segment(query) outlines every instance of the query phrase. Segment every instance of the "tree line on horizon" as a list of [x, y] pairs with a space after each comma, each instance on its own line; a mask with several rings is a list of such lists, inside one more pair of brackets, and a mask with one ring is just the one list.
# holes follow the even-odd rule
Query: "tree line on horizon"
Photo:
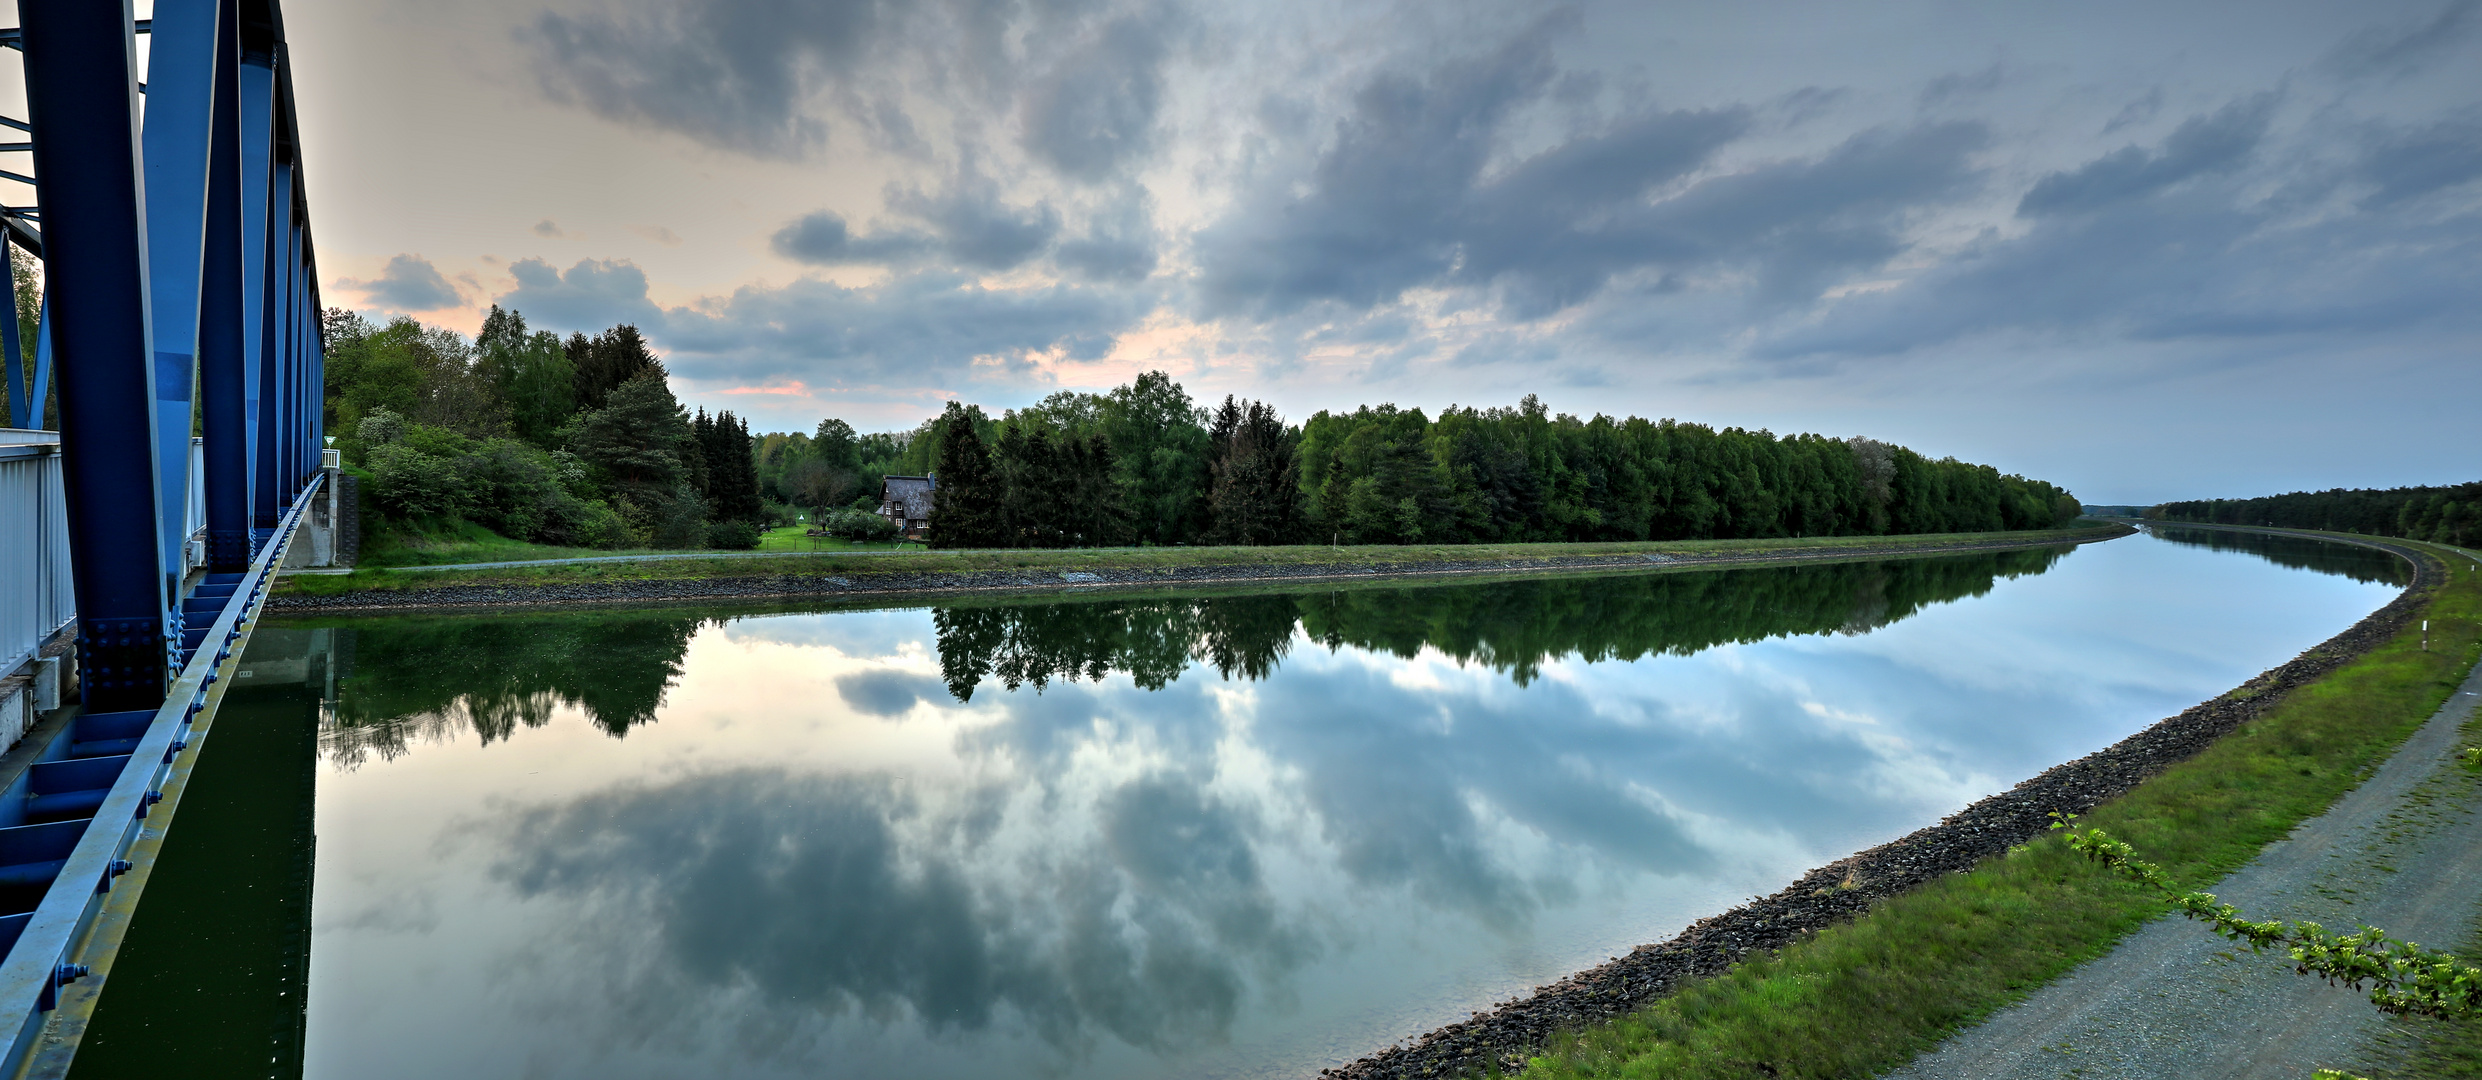
[[2145, 516], [2154, 520], [2281, 527], [2383, 536], [2466, 546], [2482, 544], [2482, 480], [2459, 485], [2376, 489], [2334, 489], [2242, 499], [2211, 499], [2168, 502], [2151, 507]]
[[468, 521], [517, 540], [576, 546], [748, 546], [761, 528], [805, 518], [853, 536], [884, 535], [876, 510], [886, 475], [937, 475], [932, 543], [951, 547], [1475, 543], [1836, 536], [2051, 528], [2078, 516], [2078, 502], [2059, 486], [1866, 438], [1791, 435], [1678, 421], [1555, 414], [1530, 394], [1514, 406], [1425, 411], [1385, 403], [1288, 422], [1269, 403], [1233, 397], [1205, 406], [1160, 370], [1102, 392], [1059, 391], [1028, 407], [992, 412], [960, 401], [909, 431], [866, 433], [832, 416], [807, 433], [752, 433], [742, 417], [686, 410], [669, 389], [666, 369], [634, 327], [619, 325], [594, 336], [530, 331], [521, 314], [494, 306], [474, 339], [404, 317], [379, 325], [341, 308], [326, 313], [328, 424], [385, 518], [419, 528]]
[[2078, 516], [2077, 500], [2056, 485], [1865, 438], [1838, 439], [1643, 419], [1554, 415], [1531, 394], [1512, 408], [1450, 407], [1437, 417], [1391, 404], [1316, 414], [1294, 427], [1266, 403], [1233, 397], [1204, 408], [1161, 371], [1101, 393], [1065, 391], [997, 416], [959, 401], [911, 432], [859, 437], [843, 420], [825, 420], [815, 436], [771, 434], [760, 439], [761, 485], [776, 499], [826, 508], [855, 490], [872, 499], [884, 475], [937, 475], [931, 543], [949, 547], [1060, 547], [1141, 544], [1480, 543], [1869, 535], [2051, 528]]

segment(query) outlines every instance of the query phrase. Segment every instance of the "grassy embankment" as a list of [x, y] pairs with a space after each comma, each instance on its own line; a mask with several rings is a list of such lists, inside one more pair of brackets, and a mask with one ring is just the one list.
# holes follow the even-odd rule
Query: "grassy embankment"
[[[867, 554], [850, 546], [806, 548], [807, 539], [780, 529], [767, 535], [757, 555], [416, 572], [365, 563], [350, 574], [288, 576], [279, 584], [279, 592], [314, 595], [480, 585], [513, 586], [784, 575], [941, 573], [1026, 569], [1166, 569], [1183, 567], [1342, 564], [1375, 568], [1437, 562], [1490, 563], [1566, 557], [1644, 554], [1714, 557], [1783, 555], [1811, 550], [1861, 548], [1898, 554], [1915, 549], [1994, 543], [2074, 542], [2126, 527], [2091, 523], [2057, 530], [1914, 535], [1596, 543], [1237, 547], [1163, 547], [1102, 549], [937, 551], [911, 545], [899, 552]], [[509, 556], [510, 547], [440, 547], [425, 551], [419, 562], [398, 562], [397, 567], [526, 558], [598, 557], [619, 554], [670, 554], [567, 550], [521, 544], [528, 554]]]
[[[1894, 1067], [2093, 956], [2168, 909], [2163, 904], [2045, 837], [1981, 865], [1881, 903], [1866, 918], [1828, 930], [1602, 1026], [1565, 1037], [1529, 1063], [1526, 1078], [1864, 1077]], [[2449, 554], [2454, 568], [2408, 628], [2365, 656], [2300, 689], [2205, 752], [2085, 815], [2080, 825], [2099, 826], [2132, 843], [2187, 888], [2207, 887], [2359, 783], [2448, 698], [2482, 650], [2482, 584], [2463, 557]], [[2421, 618], [2431, 619], [2430, 648], [2421, 647]], [[2270, 955], [2250, 962], [2283, 964]]]
[[[638, 549], [608, 550], [537, 544], [507, 538], [478, 525], [463, 522], [435, 531], [388, 531], [372, 537], [360, 553], [359, 566], [377, 568], [630, 555], [698, 553], [706, 549]], [[894, 543], [855, 543], [841, 539], [809, 537], [802, 526], [789, 526], [762, 532], [759, 552], [806, 553], [867, 550], [886, 551], [901, 547]]]

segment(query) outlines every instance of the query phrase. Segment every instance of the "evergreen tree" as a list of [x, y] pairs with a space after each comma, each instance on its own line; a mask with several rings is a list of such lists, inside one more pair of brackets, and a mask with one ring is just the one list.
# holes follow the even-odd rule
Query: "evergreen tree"
[[966, 409], [952, 400], [937, 424], [939, 454], [935, 476], [934, 508], [930, 524], [931, 545], [942, 548], [999, 547], [1007, 541], [1000, 503], [1006, 494], [989, 452]]
[[613, 390], [649, 372], [665, 377], [668, 373], [633, 325], [622, 324], [592, 338], [575, 333], [563, 347], [574, 373], [574, 402], [579, 409], [602, 409]]
[[570, 448], [593, 470], [604, 489], [649, 504], [687, 486], [689, 473], [684, 460], [694, 443], [690, 418], [674, 397], [664, 376], [650, 372], [613, 389], [604, 407], [581, 416]]
[[760, 523], [765, 517], [759, 486], [753, 446], [746, 424], [730, 411], [718, 413], [710, 425], [702, 448], [707, 467], [707, 487], [705, 492], [715, 520]]
[[1242, 402], [1229, 395], [1214, 416], [1210, 432], [1208, 497], [1211, 519], [1206, 538], [1209, 543], [1243, 545], [1283, 544], [1297, 541], [1304, 527], [1296, 439], [1268, 403], [1254, 401]]

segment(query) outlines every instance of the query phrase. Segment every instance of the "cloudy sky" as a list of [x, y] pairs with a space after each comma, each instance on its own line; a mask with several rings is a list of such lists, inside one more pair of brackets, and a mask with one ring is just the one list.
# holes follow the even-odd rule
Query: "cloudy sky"
[[1554, 409], [1877, 436], [2062, 482], [2092, 502], [2475, 479], [2482, 468], [2482, 6], [2469, 2], [2001, 5], [1959, 2], [1525, 5], [1333, 0], [1204, 5], [1084, 0], [300, 0], [288, 6], [315, 221], [330, 300], [472, 330], [495, 301], [559, 332], [635, 321], [664, 352], [685, 401], [748, 414], [760, 429], [806, 429], [831, 414], [867, 429], [908, 427], [956, 397], [1000, 408], [1166, 369], [1198, 395], [1264, 396], [1293, 417], [1363, 403], [1502, 405], [1534, 392]]

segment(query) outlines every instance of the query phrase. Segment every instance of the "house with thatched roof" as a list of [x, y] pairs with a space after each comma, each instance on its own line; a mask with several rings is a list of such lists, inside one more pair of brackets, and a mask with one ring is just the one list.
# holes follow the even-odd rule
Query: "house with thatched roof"
[[882, 502], [878, 512], [894, 524], [900, 537], [913, 540], [927, 540], [936, 482], [935, 475], [921, 476], [886, 476], [883, 481]]

